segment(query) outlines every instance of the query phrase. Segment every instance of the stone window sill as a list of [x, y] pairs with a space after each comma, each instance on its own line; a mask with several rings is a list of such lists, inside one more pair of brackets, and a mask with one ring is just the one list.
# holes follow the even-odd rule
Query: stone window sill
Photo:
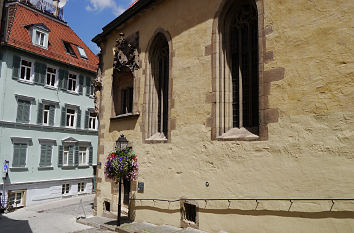
[[63, 168], [61, 169], [67, 169], [65, 170], [74, 169], [77, 167], [75, 166], [70, 166], [72, 165], [68, 166], [70, 165], [66, 165], [61, 167]]
[[38, 167], [38, 170], [52, 170], [55, 168], [52, 166], [42, 166]]
[[217, 138], [217, 140], [224, 141], [252, 141], [259, 140], [259, 136], [250, 132], [250, 131], [245, 128], [241, 127], [243, 128], [233, 128], [228, 131]]
[[111, 118], [111, 120], [122, 120], [129, 119], [138, 118], [140, 115], [140, 113], [136, 112], [138, 113], [133, 113], [121, 114]]
[[147, 144], [148, 143], [167, 143], [168, 141], [168, 140], [163, 133], [156, 133], [149, 138], [145, 140]]
[[78, 168], [81, 169], [89, 168], [91, 166], [87, 165], [79, 165]]
[[28, 167], [10, 167], [10, 171], [16, 171], [14, 172], [21, 171], [28, 171]]

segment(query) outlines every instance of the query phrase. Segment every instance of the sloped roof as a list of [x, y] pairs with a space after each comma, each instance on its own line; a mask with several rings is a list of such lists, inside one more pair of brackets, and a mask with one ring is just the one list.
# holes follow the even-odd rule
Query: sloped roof
[[[86, 45], [67, 24], [44, 14], [38, 10], [30, 8], [19, 3], [17, 3], [8, 7], [14, 9], [9, 9], [9, 21], [7, 31], [7, 38], [5, 38], [5, 43], [14, 47], [21, 49], [40, 55], [90, 71], [96, 72], [98, 65], [98, 58]], [[43, 24], [50, 30], [49, 35], [49, 42], [48, 49], [46, 49], [33, 45], [29, 29], [33, 25]], [[74, 50], [76, 57], [67, 53], [63, 43], [63, 41], [69, 42]], [[82, 59], [76, 46], [80, 46], [84, 49], [88, 59]]]

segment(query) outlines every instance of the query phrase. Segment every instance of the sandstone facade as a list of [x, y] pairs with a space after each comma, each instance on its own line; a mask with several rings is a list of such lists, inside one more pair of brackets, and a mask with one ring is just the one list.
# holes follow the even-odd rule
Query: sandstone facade
[[[193, 198], [276, 198], [292, 199], [299, 198], [353, 198], [354, 182], [354, 132], [353, 41], [352, 19], [354, 4], [351, 0], [307, 1], [256, 0], [258, 10], [260, 63], [260, 139], [253, 141], [218, 141], [215, 135], [215, 79], [217, 50], [216, 43], [218, 14], [227, 0], [165, 0], [152, 3], [101, 38], [100, 44], [102, 51], [102, 89], [99, 93], [100, 109], [100, 126], [98, 160], [102, 165], [98, 170], [97, 191], [95, 210], [98, 216], [104, 215], [103, 201], [109, 201], [114, 212], [117, 207], [117, 196], [112, 187], [112, 183], [104, 177], [104, 164], [106, 156], [112, 150], [119, 135], [124, 134], [131, 143], [138, 156], [140, 169], [138, 181], [145, 184], [144, 193], [135, 192], [135, 181], [132, 187], [131, 197], [138, 198], [166, 199]], [[221, 201], [195, 201], [198, 207], [199, 228], [209, 232], [225, 231], [230, 232], [354, 232], [354, 201], [336, 201], [333, 207], [331, 201]], [[169, 137], [167, 143], [150, 143], [145, 139], [147, 84], [149, 47], [157, 31], [168, 35], [170, 52]], [[112, 97], [113, 59], [115, 43], [121, 32], [128, 36], [139, 31], [140, 68], [134, 71], [134, 112], [136, 117], [127, 119], [112, 119]], [[134, 201], [130, 209], [135, 221], [145, 221], [157, 224], [181, 225], [180, 202]]]

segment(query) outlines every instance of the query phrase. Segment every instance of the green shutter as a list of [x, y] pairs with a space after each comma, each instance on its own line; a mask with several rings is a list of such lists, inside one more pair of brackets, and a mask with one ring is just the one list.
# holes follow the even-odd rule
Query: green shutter
[[23, 102], [22, 100], [18, 100], [17, 115], [16, 122], [22, 122], [23, 110]]
[[78, 166], [79, 164], [79, 146], [75, 146], [75, 166]]
[[91, 166], [93, 162], [93, 147], [91, 147], [93, 146], [89, 147], [89, 165]]
[[90, 77], [86, 77], [86, 96], [90, 96], [91, 81], [91, 78]]
[[19, 74], [21, 59], [19, 56], [14, 55], [13, 58], [13, 74], [12, 79], [17, 80], [19, 79]]
[[41, 67], [41, 63], [37, 62], [35, 62], [35, 66], [34, 71], [35, 72], [34, 77], [34, 83], [39, 84], [40, 74]]
[[45, 83], [46, 73], [47, 65], [45, 64], [41, 64], [40, 69], [40, 76], [39, 83], [40, 85], [44, 85]]
[[85, 127], [84, 125], [85, 129], [88, 129], [89, 127], [89, 116], [90, 112], [89, 111], [85, 111]]
[[55, 109], [55, 106], [54, 105], [50, 105], [49, 118], [49, 125], [52, 126], [54, 125]]
[[21, 144], [21, 150], [19, 163], [19, 167], [26, 167], [26, 158], [27, 148], [27, 144]]
[[42, 166], [46, 166], [46, 158], [47, 150], [47, 146], [46, 144], [42, 144], [41, 147], [40, 162], [40, 164], [38, 165]]
[[84, 78], [81, 74], [79, 77], [79, 94], [82, 95], [83, 93]]
[[63, 158], [64, 148], [61, 144], [59, 147], [58, 145], [58, 167], [62, 167], [63, 165]]
[[59, 88], [63, 90], [67, 90], [68, 76], [68, 71], [60, 69], [59, 70]]
[[23, 110], [23, 122], [28, 123], [29, 123], [30, 115], [30, 105], [31, 105], [29, 101], [24, 101]]
[[77, 126], [75, 127], [80, 128], [81, 128], [81, 110], [82, 109], [78, 108], [77, 113]]
[[69, 146], [69, 157], [68, 162], [69, 166], [73, 166], [74, 164], [74, 160], [73, 162], [74, 156], [74, 146]]
[[61, 118], [61, 126], [64, 127], [66, 126], [66, 107], [62, 107]]
[[51, 157], [52, 153], [53, 145], [47, 145], [46, 158], [46, 164], [44, 165], [48, 166], [51, 166]]
[[38, 105], [37, 120], [37, 124], [42, 124], [43, 122], [43, 103], [40, 103], [39, 101]]
[[12, 167], [17, 167], [19, 166], [20, 148], [20, 144], [15, 143], [13, 146], [14, 148], [13, 159], [12, 163]]

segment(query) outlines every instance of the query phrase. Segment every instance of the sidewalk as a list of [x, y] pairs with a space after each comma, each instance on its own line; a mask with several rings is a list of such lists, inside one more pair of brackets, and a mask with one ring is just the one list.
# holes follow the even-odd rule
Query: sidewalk
[[87, 230], [76, 232], [77, 233], [89, 233], [98, 232], [97, 229], [100, 229], [99, 233], [100, 232], [108, 233], [113, 231], [123, 233], [206, 233], [206, 232], [190, 228], [184, 229], [179, 228], [165, 225], [159, 226], [153, 224], [142, 222], [144, 223], [135, 223], [137, 222], [123, 224], [119, 227], [116, 226], [116, 220], [108, 218], [102, 217], [92, 217], [90, 218], [82, 219], [78, 219], [77, 222], [82, 224], [96, 228], [96, 230], [94, 229]]

